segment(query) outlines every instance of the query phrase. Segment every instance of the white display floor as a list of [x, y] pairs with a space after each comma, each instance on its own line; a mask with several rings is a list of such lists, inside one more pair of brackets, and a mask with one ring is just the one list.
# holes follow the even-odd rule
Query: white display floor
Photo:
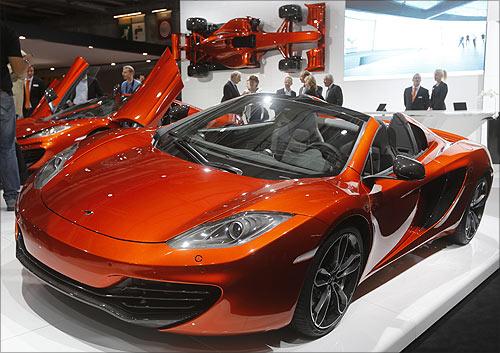
[[398, 351], [404, 348], [459, 302], [484, 280], [499, 268], [499, 191], [497, 179], [489, 199], [483, 220], [476, 236], [469, 245], [462, 247], [450, 245], [444, 240], [438, 240], [405, 256], [389, 267], [382, 270], [360, 286], [354, 301], [337, 329], [323, 338], [311, 341], [300, 339], [287, 329], [267, 333], [230, 337], [193, 337], [161, 333], [123, 323], [102, 312], [70, 299], [44, 285], [21, 267], [15, 256], [14, 229], [14, 214], [5, 212], [5, 205], [2, 199], [1, 226], [1, 351], [233, 351], [359, 351]]

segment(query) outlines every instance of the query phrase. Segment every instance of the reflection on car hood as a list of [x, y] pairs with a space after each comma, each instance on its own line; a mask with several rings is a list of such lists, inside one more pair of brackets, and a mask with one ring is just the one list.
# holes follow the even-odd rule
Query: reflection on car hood
[[33, 134], [41, 131], [52, 126], [61, 125], [65, 121], [45, 121], [41, 119], [29, 118], [23, 118], [25, 119], [20, 119], [16, 121], [16, 137], [19, 139], [25, 138]]

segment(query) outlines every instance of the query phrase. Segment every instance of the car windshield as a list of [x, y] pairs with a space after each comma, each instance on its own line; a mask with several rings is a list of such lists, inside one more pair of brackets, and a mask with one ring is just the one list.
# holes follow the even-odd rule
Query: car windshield
[[105, 96], [104, 97], [96, 98], [84, 103], [72, 106], [48, 117], [42, 120], [48, 121], [51, 120], [71, 120], [85, 118], [104, 117], [118, 110], [128, 98]]
[[342, 109], [336, 109], [332, 106], [318, 102], [293, 100], [270, 94], [255, 94], [230, 101], [200, 113], [172, 127], [164, 129], [157, 139], [156, 147], [167, 153], [178, 157], [243, 175], [266, 179], [286, 179], [337, 175], [344, 169], [358, 138], [366, 117], [362, 114]]

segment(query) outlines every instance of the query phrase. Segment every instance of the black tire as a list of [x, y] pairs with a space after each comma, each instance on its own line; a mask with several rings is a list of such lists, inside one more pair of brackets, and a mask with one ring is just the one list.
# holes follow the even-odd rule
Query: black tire
[[284, 5], [279, 8], [279, 16], [280, 18], [289, 20], [293, 22], [301, 22], [303, 18], [302, 15], [302, 9], [300, 5]]
[[208, 65], [204, 64], [198, 64], [194, 65], [189, 65], [188, 68], [188, 76], [193, 77], [207, 77], [209, 74], [209, 69]]
[[489, 185], [486, 177], [481, 177], [475, 186], [471, 199], [454, 234], [450, 236], [450, 240], [454, 243], [461, 245], [465, 245], [469, 243], [477, 232], [484, 210], [489, 191]]
[[195, 18], [188, 18], [186, 21], [186, 27], [188, 31], [201, 33], [206, 32], [207, 28], [207, 20], [203, 18], [193, 17]]
[[290, 57], [292, 58], [287, 58], [280, 60], [279, 65], [279, 70], [282, 71], [290, 73], [297, 72], [301, 71], [301, 67], [302, 61], [300, 57]]
[[345, 227], [334, 232], [319, 248], [308, 271], [294, 314], [291, 325], [298, 333], [310, 337], [318, 337], [323, 336], [332, 331], [338, 324], [350, 305], [354, 292], [357, 287], [364, 265], [364, 250], [362, 237], [358, 229], [351, 227]]

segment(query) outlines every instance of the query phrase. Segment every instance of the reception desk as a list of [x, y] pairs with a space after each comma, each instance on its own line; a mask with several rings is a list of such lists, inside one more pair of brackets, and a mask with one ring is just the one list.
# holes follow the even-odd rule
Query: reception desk
[[[486, 121], [497, 115], [499, 115], [491, 112], [473, 111], [405, 111], [403, 112], [428, 127], [442, 130], [460, 135], [481, 143], [487, 145]], [[379, 112], [367, 112], [368, 115], [385, 119], [390, 119], [395, 112]]]

